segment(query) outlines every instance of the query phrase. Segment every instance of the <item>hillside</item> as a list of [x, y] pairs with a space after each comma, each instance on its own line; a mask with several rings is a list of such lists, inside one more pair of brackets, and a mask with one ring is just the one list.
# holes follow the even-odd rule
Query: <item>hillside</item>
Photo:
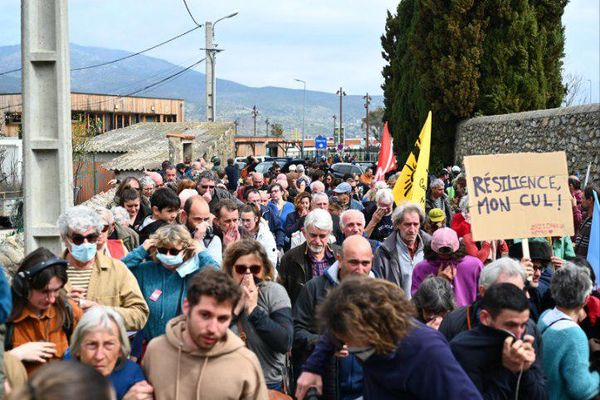
[[[302, 127], [303, 90], [272, 87], [255, 88], [231, 81], [217, 79], [217, 120], [238, 120], [240, 124], [239, 132], [252, 132], [251, 108], [255, 104], [259, 111], [257, 126], [259, 134], [265, 131], [265, 117], [272, 123], [281, 123], [286, 133]], [[124, 95], [147, 86], [183, 69], [184, 68], [157, 58], [141, 55], [117, 63], [71, 73], [71, 86], [73, 91]], [[191, 69], [174, 80], [137, 94], [147, 96], [184, 98], [186, 104], [186, 119], [202, 120], [205, 118], [205, 74]], [[339, 98], [333, 93], [307, 91], [306, 100], [306, 136], [313, 136], [317, 134], [331, 135], [333, 124], [332, 116], [339, 114]], [[71, 44], [71, 63], [74, 68], [105, 62], [128, 55], [125, 51], [83, 46]], [[345, 96], [343, 109], [344, 125], [348, 136], [362, 135], [360, 128], [360, 120], [365, 113], [362, 94]], [[20, 67], [20, 46], [0, 46], [0, 72]], [[20, 72], [0, 76], [0, 92], [20, 92]], [[370, 107], [374, 108], [382, 104], [382, 96], [374, 96]], [[204, 69], [204, 64], [200, 64], [196, 69]]]

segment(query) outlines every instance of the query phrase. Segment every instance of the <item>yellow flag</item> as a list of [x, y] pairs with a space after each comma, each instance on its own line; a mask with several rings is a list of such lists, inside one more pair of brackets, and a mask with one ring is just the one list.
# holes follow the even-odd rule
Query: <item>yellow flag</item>
[[419, 137], [405, 164], [397, 181], [393, 189], [394, 199], [397, 206], [405, 202], [412, 202], [421, 205], [423, 210], [425, 210], [425, 200], [426, 196], [428, 172], [430, 153], [432, 114], [430, 111], [420, 133]]

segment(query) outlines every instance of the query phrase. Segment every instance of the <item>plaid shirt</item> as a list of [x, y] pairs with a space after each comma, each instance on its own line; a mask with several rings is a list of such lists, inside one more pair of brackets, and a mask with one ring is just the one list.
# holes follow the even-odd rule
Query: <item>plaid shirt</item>
[[[316, 260], [313, 255], [309, 252], [309, 258], [311, 262], [312, 266], [312, 277], [321, 276], [336, 260], [334, 253], [331, 248], [327, 245], [324, 256], [321, 260]], [[308, 245], [307, 247], [307, 253], [308, 251]]]

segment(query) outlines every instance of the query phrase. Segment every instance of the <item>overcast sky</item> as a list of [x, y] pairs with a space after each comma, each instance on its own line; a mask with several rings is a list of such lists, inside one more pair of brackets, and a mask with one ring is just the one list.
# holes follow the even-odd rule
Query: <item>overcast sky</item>
[[[198, 22], [212, 21], [236, 11], [240, 12], [236, 17], [219, 22], [216, 26], [216, 41], [223, 50], [217, 57], [217, 77], [252, 86], [272, 86], [300, 88], [301, 84], [294, 82], [294, 78], [306, 80], [308, 89], [334, 92], [342, 85], [348, 94], [381, 93], [382, 78], [380, 73], [382, 65], [380, 37], [384, 29], [386, 10], [396, 10], [398, 0], [266, 0], [242, 1], [186, 0]], [[69, 0], [70, 41], [78, 44], [126, 50], [134, 52], [169, 38], [194, 26], [181, 0]], [[600, 51], [599, 0], [571, 0], [562, 19], [566, 29], [566, 45], [565, 72], [580, 75], [584, 81], [586, 96], [589, 91], [588, 78], [592, 83], [592, 101], [599, 102]], [[203, 57], [204, 28], [147, 54], [181, 65], [188, 65]], [[1, 9], [0, 18], [0, 45], [18, 44], [20, 39], [20, 0], [0, 0]]]

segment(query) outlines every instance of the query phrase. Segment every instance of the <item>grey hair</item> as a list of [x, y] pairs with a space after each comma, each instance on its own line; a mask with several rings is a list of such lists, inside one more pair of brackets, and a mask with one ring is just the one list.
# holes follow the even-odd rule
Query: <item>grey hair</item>
[[454, 310], [456, 306], [455, 304], [453, 290], [450, 284], [445, 278], [430, 276], [422, 282], [412, 299], [412, 300], [420, 315], [420, 313], [424, 310], [436, 313], [447, 312]]
[[392, 203], [394, 200], [394, 198], [392, 190], [388, 188], [378, 189], [375, 198], [375, 202], [384, 201], [387, 203]]
[[342, 230], [344, 229], [345, 225], [344, 220], [345, 216], [352, 214], [357, 214], [362, 220], [364, 226], [365, 222], [365, 218], [364, 213], [360, 211], [355, 209], [350, 209], [343, 211], [340, 215], [340, 220], [339, 225]]
[[114, 222], [114, 217], [111, 211], [105, 208], [95, 208], [96, 213], [100, 216], [105, 226], [106, 225], [112, 225], [115, 221]]
[[445, 185], [443, 181], [444, 180], [438, 179], [434, 179], [430, 184], [429, 188], [432, 189], [436, 188], [436, 187], [440, 186], [444, 187]]
[[153, 179], [149, 176], [143, 176], [140, 180], [140, 184], [142, 187], [143, 189], [143, 186], [148, 185], [156, 186], [156, 184]]
[[388, 188], [388, 187], [387, 183], [383, 180], [379, 181], [377, 181], [374, 186], [375, 189], [377, 190], [384, 189]]
[[589, 272], [586, 268], [578, 266], [570, 262], [566, 262], [564, 266], [560, 268], [554, 273], [550, 286], [552, 296], [558, 306], [571, 310], [584, 306], [587, 296], [591, 293], [592, 287], [592, 283]]
[[323, 197], [327, 198], [327, 199], [329, 203], [329, 198], [326, 193], [322, 192], [317, 192], [319, 193], [313, 193], [311, 197], [311, 203], [317, 202], [318, 198]]
[[214, 182], [218, 182], [219, 181], [218, 178], [212, 171], [207, 170], [202, 172], [198, 175], [197, 180], [199, 182], [203, 179]]
[[480, 273], [479, 286], [487, 290], [492, 285], [495, 283], [500, 275], [504, 274], [510, 277], [520, 275], [524, 284], [527, 280], [527, 276], [525, 270], [518, 261], [508, 257], [502, 257], [485, 266]]
[[297, 172], [305, 172], [305, 168], [304, 165], [300, 164], [298, 164], [296, 168]]
[[123, 226], [125, 225], [128, 226], [130, 222], [130, 218], [129, 214], [125, 208], [120, 206], [111, 209], [116, 224]]
[[128, 358], [131, 350], [129, 339], [125, 328], [123, 319], [120, 314], [110, 307], [102, 306], [95, 306], [86, 311], [78, 323], [72, 335], [70, 348], [72, 356], [78, 357], [81, 351], [82, 342], [88, 334], [100, 330], [107, 331], [111, 329], [111, 322], [114, 322], [117, 327], [123, 361]]
[[100, 234], [104, 225], [102, 220], [98, 214], [91, 208], [83, 205], [79, 205], [77, 206], [68, 208], [64, 213], [59, 216], [57, 222], [60, 234], [63, 240], [66, 240], [71, 230], [82, 233], [92, 228], [96, 234]]
[[311, 182], [310, 187], [311, 191], [314, 191], [314, 187], [318, 185], [321, 185], [323, 189], [324, 191], [325, 189], [325, 185], [320, 181], [318, 180]]
[[409, 213], [418, 213], [421, 224], [425, 220], [425, 216], [420, 205], [413, 203], [404, 203], [395, 209], [392, 215], [392, 221], [394, 226], [399, 225], [403, 220], [405, 215]]
[[318, 209], [313, 210], [305, 217], [304, 224], [304, 229], [307, 231], [309, 227], [314, 227], [321, 230], [332, 231], [333, 229], [333, 224], [331, 216], [327, 211], [318, 208]]

